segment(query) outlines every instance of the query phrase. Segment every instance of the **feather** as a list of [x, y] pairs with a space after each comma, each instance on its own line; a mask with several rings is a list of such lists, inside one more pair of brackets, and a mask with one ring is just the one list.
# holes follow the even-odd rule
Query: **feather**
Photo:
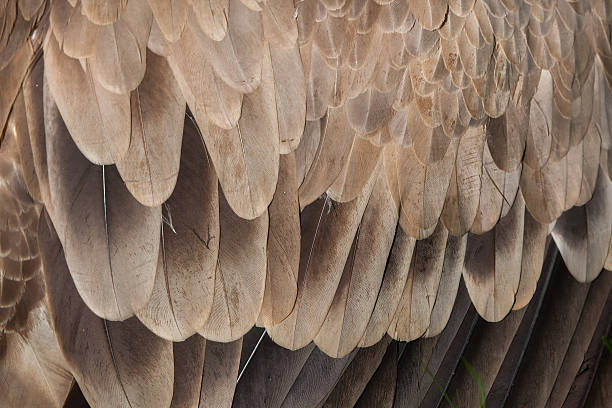
[[535, 292], [542, 269], [547, 245], [548, 225], [540, 223], [532, 217], [529, 211], [525, 211], [524, 220], [524, 230], [520, 280], [514, 303], [513, 310], [518, 310], [524, 307], [529, 303]]
[[274, 343], [270, 337], [263, 335], [259, 346], [253, 353], [249, 364], [244, 367], [236, 387], [235, 397], [233, 403], [235, 407], [242, 408], [256, 406], [279, 407], [303, 366], [315, 348], [314, 342], [296, 351], [290, 351]]
[[267, 267], [265, 293], [259, 318], [266, 327], [279, 323], [290, 314], [295, 304], [300, 256], [300, 219], [297, 186], [295, 158], [294, 153], [280, 156], [279, 179], [273, 199], [268, 208], [269, 220], [267, 251]]
[[321, 351], [315, 348], [310, 355], [284, 398], [280, 407], [285, 408], [305, 408], [314, 406], [318, 406], [323, 403], [337, 382], [353, 359], [360, 352], [356, 351], [341, 359], [330, 358]]
[[264, 37], [274, 48], [292, 48], [297, 45], [298, 33], [298, 28], [294, 18], [294, 7], [292, 2], [281, 0], [270, 0], [262, 3], [262, 21]]
[[441, 276], [434, 304], [429, 319], [429, 325], [423, 337], [433, 337], [439, 335], [447, 325], [453, 309], [459, 288], [459, 283], [463, 269], [468, 235], [465, 234], [459, 238], [449, 234], [447, 238]]
[[244, 95], [242, 114], [236, 127], [230, 130], [221, 129], [212, 124], [206, 129], [199, 123], [203, 138], [217, 172], [222, 189], [231, 208], [238, 216], [248, 219], [254, 219], [263, 213], [271, 201], [276, 187], [279, 163], [279, 131], [275, 100], [274, 81], [269, 53], [265, 52], [260, 85], [253, 93]]
[[33, 56], [33, 51], [31, 45], [26, 41], [17, 51], [15, 55], [6, 66], [2, 67], [0, 71], [0, 81], [4, 86], [3, 91], [0, 95], [0, 126], [4, 129], [10, 110], [16, 98], [22, 82], [26, 75], [29, 64]]
[[463, 277], [471, 299], [478, 313], [486, 320], [492, 322], [498, 322], [507, 315], [512, 308], [519, 285], [521, 270], [521, 262], [523, 243], [524, 215], [525, 207], [522, 196], [518, 195], [509, 213], [499, 221], [495, 229], [481, 235], [470, 235], [468, 239]]
[[102, 88], [94, 81], [88, 68], [84, 71], [78, 60], [72, 59], [62, 53], [54, 36], [49, 34], [44, 50], [45, 64], [45, 87], [47, 85], [73, 139], [85, 157], [96, 164], [111, 164], [122, 158], [129, 148], [130, 140], [130, 106], [128, 94], [119, 95], [111, 93]]
[[262, 60], [264, 52], [263, 33], [260, 13], [251, 10], [239, 0], [229, 0], [229, 9], [227, 17], [228, 24], [227, 33], [221, 41], [214, 41], [206, 35], [200, 37], [203, 47], [208, 54], [208, 59], [213, 67], [216, 74], [231, 87], [243, 93], [249, 93], [257, 89], [260, 83], [262, 72]]
[[344, 108], [330, 108], [328, 116], [321, 131], [320, 140], [312, 163], [304, 178], [299, 190], [300, 205], [302, 208], [316, 200], [321, 194], [330, 187], [341, 173], [342, 170], [351, 150], [351, 144], [355, 136], [348, 123]]
[[429, 325], [430, 318], [435, 302], [444, 263], [444, 257], [448, 232], [440, 222], [431, 236], [416, 243], [406, 282], [401, 298], [387, 332], [393, 338], [402, 341], [410, 341], [421, 337], [426, 331]]
[[193, 408], [199, 405], [201, 390], [203, 384], [202, 377], [205, 361], [205, 355], [207, 343], [200, 335], [193, 335], [184, 341], [173, 343], [174, 371], [174, 383], [172, 400], [170, 406], [172, 408]]
[[[341, 278], [343, 268], [372, 190], [375, 178], [374, 176], [359, 197], [348, 203], [333, 203], [329, 200], [321, 198], [304, 210], [301, 215], [302, 227], [300, 264], [298, 278], [298, 294], [294, 308], [290, 315], [277, 325], [268, 328], [270, 337], [281, 346], [294, 350], [305, 346], [315, 337], [324, 321]], [[329, 241], [330, 236], [338, 237]]]
[[89, 403], [93, 405], [108, 404], [119, 407], [158, 407], [169, 406], [172, 396], [174, 371], [173, 366], [172, 343], [161, 339], [150, 332], [134, 318], [121, 322], [106, 321], [94, 315], [82, 301], [71, 278], [59, 240], [46, 217], [42, 217], [39, 226], [39, 237], [43, 259], [50, 315], [60, 348], [72, 373], [75, 377]]
[[383, 359], [364, 390], [355, 405], [356, 408], [364, 408], [376, 406], [382, 408], [392, 408], [395, 394], [397, 375], [398, 345], [393, 341], [388, 347]]
[[25, 20], [30, 21], [39, 11], [43, 5], [44, 0], [19, 0], [18, 4], [21, 15], [23, 16]]
[[443, 157], [438, 162], [425, 165], [420, 162], [413, 148], [396, 147], [394, 152], [395, 158], [389, 156], [391, 170], [395, 166], [397, 189], [401, 204], [401, 211], [400, 222], [405, 231], [419, 239], [423, 239], [433, 232], [444, 206], [444, 201], [455, 161], [457, 142], [447, 148]]
[[266, 280], [266, 245], [269, 222], [267, 210], [257, 218], [253, 220], [246, 220], [241, 218], [233, 212], [223, 194], [219, 190], [219, 254], [215, 272], [212, 310], [205, 325], [198, 329], [199, 333], [210, 340], [226, 342], [240, 339], [255, 323], [260, 313], [263, 300]]
[[173, 194], [164, 205], [165, 213], [153, 293], [147, 305], [137, 313], [138, 317], [151, 331], [164, 338], [175, 341], [182, 341], [194, 333], [205, 324], [212, 308], [214, 289], [214, 279], [219, 247], [219, 216], [218, 183], [216, 175], [203, 144], [193, 123], [187, 119], [185, 128], [178, 182]]
[[[93, 78], [108, 91], [118, 94], [128, 93], [136, 88], [144, 77], [146, 65], [146, 51], [152, 18], [152, 13], [146, 0], [130, 0], [116, 22], [101, 27], [98, 33], [94, 53], [89, 59]], [[86, 5], [90, 0], [82, 3], [84, 13]], [[108, 0], [112, 1], [126, 1], [124, 0]]]
[[32, 150], [32, 157], [40, 189], [40, 197], [42, 202], [46, 203], [49, 212], [52, 212], [50, 200], [50, 195], [46, 153], [46, 146], [44, 124], [43, 91], [44, 58], [39, 58], [34, 64], [25, 79], [22, 88], [23, 88], [24, 102], [28, 126], [28, 131], [30, 138], [30, 146]]
[[521, 105], [516, 105], [511, 102], [506, 110], [505, 114], [497, 118], [492, 118], [487, 127], [487, 142], [491, 156], [498, 168], [507, 172], [513, 171], [521, 164], [525, 147], [525, 137], [528, 131], [529, 125], [529, 118], [528, 111]]
[[527, 134], [524, 163], [534, 169], [539, 169], [543, 167], [548, 160], [551, 151], [552, 109], [553, 104], [552, 93], [552, 77], [548, 71], [543, 71], [536, 92], [530, 106], [529, 127]]
[[188, 0], [191, 6], [200, 28], [211, 38], [216, 41], [222, 41], [227, 32], [229, 0], [214, 0], [208, 1]]
[[470, 230], [472, 233], [481, 234], [491, 230], [496, 224], [500, 218], [507, 214], [515, 200], [519, 187], [519, 183], [522, 167], [520, 166], [516, 169], [510, 172], [503, 171], [497, 167], [491, 156], [488, 146], [486, 144], [484, 150], [480, 194], [480, 199], [476, 216]]
[[568, 345], [553, 386], [548, 397], [547, 406], [562, 406], [576, 377], [579, 377], [582, 372], [584, 362], [588, 357], [587, 350], [592, 339], [596, 339], [596, 341], [601, 341], [602, 335], [593, 336], [601, 319], [605, 321], [606, 317], [605, 315], [606, 303], [610, 304], [610, 295], [612, 287], [612, 276], [608, 274], [595, 282], [590, 286], [589, 291], [576, 326], [571, 335], [571, 340]]
[[321, 406], [327, 408], [354, 407], [357, 401], [383, 360], [388, 348], [393, 347], [391, 339], [387, 336], [375, 345], [366, 349], [360, 349], [340, 377], [333, 390]]
[[238, 340], [227, 343], [217, 343], [208, 341], [206, 345], [205, 357], [202, 378], [202, 386], [199, 404], [198, 406], [209, 407], [230, 408], [232, 404], [240, 360], [242, 341], [240, 338]]
[[183, 120], [185, 113], [185, 102], [165, 58], [149, 52], [147, 71], [141, 84], [131, 95], [131, 141], [129, 149], [122, 159], [117, 162], [117, 168], [128, 189], [139, 202], [148, 206], [157, 206], [169, 198], [176, 183], [180, 159], [180, 151], [183, 129]]
[[384, 173], [380, 170], [355, 237], [352, 250], [347, 258], [342, 276], [331, 305], [324, 322], [314, 340], [318, 347], [331, 357], [342, 357], [348, 354], [357, 346], [363, 335], [375, 305], [381, 285], [388, 256], [392, 246], [398, 219], [398, 212], [389, 194]]
[[[241, 115], [242, 99], [241, 93], [231, 88], [215, 74], [206, 54], [206, 49], [200, 43], [197, 32], [198, 28], [193, 19], [189, 19], [182, 35], [178, 41], [168, 46], [169, 50], [168, 61], [185, 98], [200, 127], [205, 128], [209, 120], [217, 126], [226, 129], [231, 129], [236, 126]], [[200, 64], [193, 64], [193, 60], [199, 60]]]
[[158, 26], [168, 41], [173, 42], [179, 39], [182, 33], [186, 23], [189, 3], [188, 0], [148, 0], [149, 4]]
[[343, 168], [338, 176], [328, 190], [328, 194], [334, 201], [341, 202], [348, 202], [359, 196], [367, 183], [380, 158], [382, 151], [381, 147], [375, 145], [361, 137], [355, 136], [353, 140], [348, 156]]
[[161, 220], [161, 207], [144, 207], [134, 200], [125, 187], [114, 167], [93, 165], [83, 157], [71, 139], [55, 105], [48, 97], [45, 101], [45, 120], [51, 199], [53, 211], [52, 218], [65, 250], [66, 260], [78, 290], [84, 301], [97, 315], [110, 320], [125, 320], [145, 305], [152, 293], [159, 243], [159, 232]]
[[363, 336], [359, 344], [360, 347], [368, 347], [373, 345], [380, 341], [386, 333], [396, 312], [399, 303], [402, 296], [403, 290], [408, 277], [414, 249], [416, 243], [415, 239], [405, 234], [401, 228], [396, 228], [394, 240], [386, 267], [382, 282], [374, 308], [370, 317]]
[[557, 221], [553, 230], [552, 235], [570, 272], [580, 282], [590, 282], [598, 276], [605, 262], [608, 253], [610, 237], [612, 233], [612, 208], [609, 204], [612, 199], [612, 184], [600, 170], [592, 199], [585, 206], [575, 207], [563, 214]]
[[[62, 407], [72, 381], [72, 377], [60, 351], [46, 307], [42, 304], [35, 309], [29, 312], [29, 320], [33, 322], [27, 333], [7, 333], [5, 339], [6, 343], [4, 353], [0, 352], [0, 358], [3, 362], [0, 366], [0, 391], [3, 396], [3, 403], [11, 407], [24, 406], [35, 406]], [[27, 389], [23, 387], [27, 383]]]
[[100, 30], [100, 26], [93, 23], [84, 15], [81, 12], [81, 2], [73, 8], [67, 0], [59, 0], [53, 4], [50, 14], [50, 25], [62, 51], [68, 56], [72, 58], [81, 58], [90, 57], [94, 55], [98, 35]]
[[[35, 200], [40, 202], [42, 199], [32, 151], [30, 143], [30, 138], [23, 94], [21, 91], [17, 96], [7, 124], [5, 137], [14, 137], [17, 143], [19, 154], [19, 161], [23, 178], [26, 188], [29, 193]], [[12, 136], [8, 135], [12, 132]]]
[[295, 150], [298, 146], [304, 130], [306, 109], [306, 93], [303, 70], [298, 48], [279, 49], [271, 46], [269, 47], [275, 92], [275, 99], [280, 139], [280, 154], [286, 154]]
[[467, 131], [460, 139], [454, 167], [442, 212], [440, 218], [450, 233], [456, 236], [460, 236], [466, 233], [472, 226], [477, 213], [480, 195], [483, 151], [485, 138], [483, 126], [469, 127]]
[[409, 2], [410, 9], [418, 22], [427, 30], [431, 30], [439, 28], [442, 24], [445, 18], [448, 6], [446, 1], [441, 0], [416, 0]]
[[118, 20], [123, 13], [127, 3], [127, 0], [82, 0], [82, 13], [88, 17], [93, 23], [100, 25], [108, 25], [113, 23]]

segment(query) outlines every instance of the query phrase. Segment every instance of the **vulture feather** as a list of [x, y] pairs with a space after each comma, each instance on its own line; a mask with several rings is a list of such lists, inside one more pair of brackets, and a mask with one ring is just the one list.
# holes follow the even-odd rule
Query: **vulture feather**
[[612, 364], [601, 337], [610, 337], [612, 305], [612, 238], [612, 8], [607, 0], [5, 0], [0, 4], [0, 407], [348, 407], [519, 406], [554, 407], [605, 406]]

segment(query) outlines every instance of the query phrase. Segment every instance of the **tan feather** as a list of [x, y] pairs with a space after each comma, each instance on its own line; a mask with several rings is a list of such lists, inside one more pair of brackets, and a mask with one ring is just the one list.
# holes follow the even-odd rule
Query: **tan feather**
[[521, 163], [525, 147], [525, 137], [528, 131], [529, 123], [529, 110], [520, 105], [516, 105], [510, 102], [505, 112], [505, 114], [498, 118], [490, 120], [487, 129], [487, 143], [492, 157], [497, 167], [503, 171], [510, 172], [516, 169]]
[[444, 257], [448, 232], [440, 222], [432, 235], [425, 239], [417, 241], [410, 266], [406, 283], [399, 303], [387, 332], [393, 338], [402, 341], [408, 341], [416, 339], [424, 334], [428, 328], [431, 314], [435, 303], [444, 263]]
[[343, 168], [338, 176], [328, 190], [328, 194], [334, 201], [341, 202], [346, 202], [351, 201], [361, 194], [362, 190], [366, 185], [382, 154], [382, 147], [373, 145], [370, 141], [356, 135], [353, 139], [348, 158]]
[[492, 158], [487, 144], [485, 145], [483, 159], [483, 165], [481, 181], [480, 198], [478, 209], [473, 223], [470, 229], [471, 233], [481, 234], [490, 230], [495, 226], [500, 218], [507, 214], [514, 202], [518, 190], [522, 167], [520, 166], [516, 169], [510, 172], [503, 171], [498, 168]]
[[560, 216], [564, 209], [566, 190], [566, 171], [569, 169], [567, 160], [562, 160], [555, 162], [550, 160], [543, 168], [534, 170], [527, 165], [523, 166], [520, 181], [520, 186], [525, 202], [527, 208], [531, 214], [538, 222], [547, 224], [555, 220]]
[[294, 16], [294, 5], [290, 2], [282, 0], [270, 0], [262, 3], [262, 21], [264, 36], [267, 41], [275, 48], [293, 48], [297, 46], [298, 31]]
[[454, 167], [441, 216], [441, 220], [448, 231], [455, 236], [460, 236], [466, 233], [472, 226], [477, 213], [480, 194], [483, 151], [485, 139], [485, 130], [483, 126], [471, 126], [460, 139]]
[[70, 268], [77, 288], [85, 303], [98, 315], [111, 320], [125, 320], [145, 305], [151, 295], [155, 276], [156, 258], [159, 248], [159, 232], [161, 220], [161, 207], [143, 207], [128, 192], [114, 167], [94, 165], [81, 155], [63, 123], [56, 106], [47, 98], [45, 102], [45, 124], [53, 221], [65, 249], [66, 261]]
[[125, 155], [117, 164], [117, 168], [128, 189], [137, 200], [145, 206], [158, 206], [170, 196], [177, 180], [180, 158], [180, 151], [183, 129], [183, 120], [185, 113], [185, 102], [166, 59], [150, 52], [148, 56], [147, 72], [141, 84], [131, 95], [132, 126], [130, 147]]
[[521, 309], [527, 305], [536, 291], [536, 287], [542, 270], [547, 243], [548, 229], [548, 225], [540, 223], [532, 217], [529, 211], [525, 211], [524, 220], [524, 230], [521, 266], [521, 275], [518, 289], [516, 295], [513, 310], [517, 310]]
[[12, 137], [16, 140], [19, 153], [20, 162], [23, 177], [27, 190], [32, 197], [38, 201], [42, 201], [40, 189], [33, 156], [24, 101], [22, 90], [17, 96], [10, 116], [7, 124], [5, 137]]
[[543, 71], [538, 86], [537, 91], [531, 103], [529, 121], [529, 129], [527, 133], [524, 163], [534, 169], [542, 168], [548, 160], [551, 148], [552, 112], [553, 101], [552, 96], [552, 77], [548, 71]]
[[198, 329], [199, 333], [210, 340], [226, 342], [240, 339], [255, 323], [260, 313], [263, 300], [266, 280], [266, 244], [268, 229], [268, 213], [266, 209], [258, 218], [251, 220], [244, 220], [234, 213], [225, 198], [220, 191], [219, 198], [219, 255], [215, 272], [212, 310], [206, 323], [203, 327]]
[[0, 83], [4, 84], [4, 88], [2, 93], [0, 93], [0, 126], [4, 127], [11, 108], [17, 95], [22, 82], [26, 75], [29, 64], [33, 56], [33, 51], [30, 43], [26, 42], [18, 49], [15, 55], [6, 66], [0, 70]]
[[202, 376], [204, 365], [206, 347], [207, 343], [205, 339], [198, 335], [194, 335], [184, 341], [173, 343], [173, 351], [175, 374], [172, 400], [170, 406], [172, 408], [188, 408], [197, 407], [199, 403], [202, 385]]
[[231, 408], [235, 389], [241, 355], [242, 341], [240, 337], [238, 340], [227, 343], [217, 343], [208, 341], [206, 345], [205, 357], [202, 378], [202, 387], [199, 404], [198, 406], [208, 407]]
[[81, 12], [81, 2], [73, 8], [67, 0], [59, 0], [54, 3], [50, 12], [50, 25], [62, 51], [71, 58], [81, 58], [90, 57], [94, 55], [97, 37], [100, 30], [100, 26], [93, 23], [84, 15]]
[[188, 0], [190, 4], [201, 29], [211, 38], [216, 41], [222, 41], [227, 32], [229, 0], [214, 0], [208, 1]]
[[41, 201], [46, 203], [49, 213], [51, 209], [48, 173], [46, 157], [46, 148], [44, 124], [43, 93], [43, 80], [44, 62], [43, 58], [39, 58], [31, 68], [29, 73], [26, 77], [22, 86], [24, 97], [24, 103], [28, 126], [28, 131], [30, 138], [30, 146], [32, 150], [32, 157], [38, 180]]
[[294, 153], [280, 156], [279, 179], [273, 199], [268, 208], [269, 218], [269, 224], [267, 248], [267, 271], [264, 297], [259, 318], [263, 323], [267, 327], [278, 323], [288, 316], [295, 304], [300, 256], [300, 219], [297, 189], [296, 166]]
[[178, 182], [172, 195], [164, 205], [165, 213], [153, 293], [147, 305], [137, 313], [138, 317], [151, 331], [164, 338], [175, 341], [182, 341], [194, 333], [205, 324], [212, 308], [214, 289], [214, 279], [219, 247], [219, 220], [218, 183], [216, 174], [194, 124], [187, 120], [186, 122]]
[[275, 100], [280, 139], [280, 154], [286, 154], [295, 150], [298, 146], [304, 131], [306, 108], [306, 92], [302, 65], [298, 48], [279, 49], [269, 46], [275, 93]]
[[45, 64], [45, 82], [48, 86], [74, 141], [87, 159], [97, 164], [111, 164], [122, 158], [129, 148], [130, 140], [130, 111], [129, 94], [119, 95], [108, 92], [97, 84], [92, 78], [88, 66], [84, 72], [78, 60], [72, 59], [62, 53], [54, 36], [49, 34], [44, 50]]
[[[125, 94], [136, 88], [144, 77], [146, 64], [146, 51], [152, 18], [152, 13], [146, 0], [130, 0], [116, 22], [101, 27], [98, 33], [93, 56], [89, 58], [93, 76], [100, 85], [109, 91], [118, 94]], [[93, 3], [93, 1], [82, 2], [84, 12], [87, 3]], [[124, 0], [107, 0], [109, 1], [126, 1]], [[105, 0], [98, 3], [105, 4]]]
[[275, 93], [273, 76], [269, 54], [265, 52], [261, 86], [253, 93], [245, 95], [240, 119], [236, 127], [230, 130], [221, 129], [212, 124], [206, 129], [199, 123], [205, 143], [216, 169], [221, 186], [231, 208], [238, 216], [248, 219], [254, 219], [263, 213], [271, 201], [275, 190], [278, 175], [279, 157], [279, 132], [277, 112], [275, 106]]
[[[9, 406], [35, 406], [62, 407], [73, 380], [65, 361], [59, 349], [46, 307], [42, 304], [35, 309], [29, 312], [29, 320], [35, 322], [27, 333], [8, 333], [4, 339], [5, 343], [5, 350], [1, 351], [2, 364], [0, 368], [0, 390], [3, 396], [3, 403]], [[23, 390], [23, 384], [27, 384], [27, 390]]]
[[612, 232], [612, 208], [609, 204], [612, 199], [612, 188], [610, 180], [600, 171], [598, 175], [593, 198], [585, 206], [575, 207], [563, 214], [557, 221], [553, 230], [552, 235], [570, 272], [580, 282], [590, 282], [598, 276], [604, 264], [608, 253], [610, 236]]
[[352, 252], [347, 258], [342, 276], [331, 305], [324, 322], [314, 340], [318, 347], [328, 355], [336, 358], [345, 356], [357, 346], [362, 338], [376, 302], [383, 278], [388, 256], [392, 246], [398, 219], [398, 210], [389, 194], [384, 172], [379, 172], [354, 240]]
[[441, 276], [435, 300], [429, 321], [429, 326], [424, 334], [424, 337], [431, 337], [438, 336], [445, 328], [450, 318], [456, 300], [463, 268], [468, 234], [458, 237], [449, 235], [447, 239]]
[[206, 35], [200, 37], [203, 47], [208, 54], [208, 58], [218, 76], [231, 87], [243, 93], [253, 92], [259, 85], [262, 73], [263, 39], [263, 33], [260, 13], [251, 10], [239, 0], [230, 0], [229, 5], [227, 34], [221, 41], [214, 41]]
[[[413, 148], [396, 148], [395, 166], [398, 183], [398, 192], [401, 203], [400, 222], [405, 231], [421, 240], [432, 233], [444, 206], [444, 201], [452, 172], [457, 147], [457, 143], [453, 142], [447, 149], [442, 159], [435, 163], [424, 165], [419, 161]], [[391, 161], [390, 166], [394, 166]]]
[[179, 39], [185, 26], [189, 9], [188, 0], [148, 0], [154, 17], [160, 29], [169, 42], [173, 42]]
[[403, 232], [401, 228], [397, 228], [395, 234], [394, 240], [377, 300], [369, 320], [362, 339], [359, 344], [360, 347], [368, 347], [375, 344], [381, 340], [386, 333], [394, 316], [401, 298], [404, 287], [408, 277], [409, 272], [416, 240]]
[[305, 176], [304, 180], [299, 189], [299, 193], [300, 205], [302, 208], [316, 200], [323, 192], [331, 186], [341, 172], [348, 157], [351, 148], [351, 144], [355, 136], [348, 123], [344, 108], [330, 108], [327, 119], [324, 123], [324, 127], [321, 131], [320, 140], [311, 166]]
[[[197, 34], [197, 23], [190, 18], [180, 39], [169, 47], [170, 54], [168, 59], [175, 77], [188, 104], [200, 127], [205, 128], [208, 120], [212, 121], [215, 125], [224, 129], [231, 129], [236, 126], [240, 117], [242, 104], [242, 96], [240, 92], [235, 90], [230, 87], [214, 73], [212, 66], [208, 60], [206, 50], [200, 42], [199, 36], [204, 34]], [[201, 64], [193, 64], [192, 59], [199, 60]]]
[[111, 404], [118, 407], [160, 407], [169, 406], [172, 398], [174, 371], [172, 353], [172, 343], [161, 339], [150, 332], [134, 318], [121, 322], [106, 321], [93, 314], [83, 302], [72, 281], [58, 237], [49, 225], [47, 217], [41, 217], [39, 233], [51, 319], [62, 354], [90, 404]]
[[100, 25], [108, 25], [113, 23], [121, 17], [127, 4], [127, 0], [82, 0], [82, 13], [88, 17], [93, 23]]
[[[334, 203], [326, 198], [321, 198], [302, 211], [302, 236], [299, 275], [298, 276], [298, 294], [294, 308], [290, 315], [280, 323], [268, 328], [269, 335], [276, 343], [293, 350], [303, 347], [315, 337], [324, 321], [341, 278], [343, 268], [372, 190], [375, 178], [373, 176], [365, 190], [359, 197], [349, 203]], [[328, 240], [332, 236], [338, 237], [333, 240]]]
[[499, 221], [495, 229], [481, 235], [470, 235], [468, 239], [463, 277], [471, 299], [477, 311], [485, 320], [495, 322], [499, 321], [511, 311], [519, 285], [521, 273], [521, 263], [523, 243], [524, 216], [525, 206], [522, 196], [518, 194], [509, 213]]
[[447, 10], [448, 6], [447, 2], [440, 0], [416, 0], [409, 3], [410, 8], [417, 21], [427, 30], [431, 30], [439, 28], [443, 23]]

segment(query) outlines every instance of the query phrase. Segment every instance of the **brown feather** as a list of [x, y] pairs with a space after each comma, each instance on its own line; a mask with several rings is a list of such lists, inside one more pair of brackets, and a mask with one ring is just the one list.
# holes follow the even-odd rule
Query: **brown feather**
[[585, 205], [581, 207], [575, 207], [563, 214], [557, 221], [553, 230], [552, 235], [570, 272], [579, 282], [590, 282], [598, 276], [604, 264], [608, 253], [610, 237], [612, 233], [612, 208], [609, 203], [612, 199], [612, 184], [600, 170], [598, 175], [593, 198]]
[[169, 406], [171, 401], [174, 372], [172, 353], [172, 343], [161, 339], [150, 332], [134, 318], [121, 322], [113, 322], [102, 319], [93, 314], [83, 302], [71, 278], [59, 240], [46, 217], [41, 217], [39, 228], [39, 236], [43, 258], [50, 314], [60, 349], [89, 403], [93, 405], [108, 404], [119, 407], [140, 406], [160, 407]]
[[277, 183], [279, 160], [279, 132], [277, 112], [275, 108], [275, 91], [274, 80], [269, 53], [265, 52], [260, 86], [253, 92], [244, 96], [241, 117], [236, 127], [230, 130], [221, 129], [212, 124], [205, 129], [202, 123], [198, 123], [202, 132], [203, 138], [217, 172], [221, 186], [229, 204], [234, 212], [242, 218], [253, 219], [261, 215], [266, 209], [272, 199]]
[[[136, 88], [144, 77], [146, 65], [146, 51], [152, 18], [152, 13], [146, 0], [130, 0], [116, 22], [101, 27], [97, 35], [96, 44], [93, 56], [88, 59], [91, 69], [93, 78], [108, 91], [118, 94], [128, 93]], [[124, 0], [107, 0], [111, 1], [126, 1]], [[83, 2], [84, 8], [87, 3]]]
[[[295, 307], [289, 316], [279, 324], [268, 328], [270, 336], [273, 340], [284, 347], [294, 350], [305, 346], [315, 337], [324, 321], [341, 278], [343, 268], [372, 190], [375, 178], [373, 176], [361, 196], [348, 203], [334, 203], [328, 199], [322, 197], [302, 212], [302, 237], [298, 286], [298, 294]], [[332, 236], [338, 238], [330, 240]]]
[[52, 100], [45, 99], [45, 123], [52, 208], [52, 218], [65, 249], [66, 258], [77, 288], [85, 303], [99, 316], [112, 320], [125, 320], [145, 305], [152, 293], [159, 245], [159, 232], [161, 220], [161, 207], [145, 207], [139, 204], [126, 189], [116, 169], [110, 166], [96, 166], [82, 156], [73, 142]]
[[189, 5], [188, 0], [148, 0], [154, 17], [160, 29], [169, 42], [173, 42], [179, 39], [182, 33], [186, 23], [189, 10]]
[[93, 23], [100, 25], [108, 25], [118, 20], [123, 13], [127, 3], [127, 0], [83, 0], [81, 1], [83, 8], [83, 14], [87, 16]]
[[217, 343], [208, 341], [206, 345], [205, 356], [202, 378], [202, 387], [198, 406], [207, 407], [231, 408], [232, 404], [240, 360], [242, 343], [242, 339], [240, 337], [238, 340], [227, 343]]
[[519, 285], [521, 270], [521, 262], [523, 243], [524, 215], [525, 207], [522, 196], [518, 195], [509, 213], [503, 217], [494, 229], [481, 235], [470, 235], [467, 243], [465, 263], [463, 278], [475, 308], [484, 319], [491, 322], [498, 322], [507, 315], [512, 308]]
[[267, 248], [267, 268], [264, 298], [259, 318], [266, 327], [279, 323], [288, 316], [294, 306], [297, 293], [297, 284], [300, 256], [300, 219], [297, 186], [295, 158], [294, 153], [280, 156], [279, 179], [273, 199], [268, 208], [269, 218], [269, 224]]
[[111, 93], [98, 86], [92, 77], [88, 66], [84, 72], [78, 60], [72, 59], [62, 53], [54, 36], [49, 34], [44, 50], [45, 64], [45, 84], [51, 92], [53, 98], [57, 104], [67, 128], [78, 147], [87, 159], [97, 164], [111, 164], [122, 158], [128, 150], [130, 142], [130, 110], [129, 95], [125, 94], [119, 95]]
[[353, 248], [346, 261], [342, 277], [325, 320], [314, 340], [318, 347], [328, 355], [334, 357], [343, 357], [353, 350], [362, 338], [376, 302], [383, 278], [388, 256], [392, 246], [398, 219], [398, 211], [389, 195], [384, 172], [379, 172], [355, 238]]
[[131, 95], [131, 141], [129, 149], [121, 160], [117, 162], [117, 168], [128, 189], [137, 200], [145, 206], [158, 206], [171, 195], [177, 180], [180, 158], [180, 151], [183, 129], [183, 120], [185, 113], [185, 102], [165, 58], [149, 52], [147, 70], [143, 81]]
[[241, 218], [233, 212], [223, 194], [219, 190], [219, 254], [216, 266], [214, 281], [214, 290], [212, 310], [205, 325], [198, 329], [199, 333], [210, 340], [226, 342], [240, 339], [255, 323], [260, 313], [263, 300], [266, 280], [266, 244], [269, 222], [267, 209], [257, 219], [247, 220]]
[[178, 183], [172, 195], [164, 205], [165, 212], [153, 294], [146, 307], [138, 312], [138, 317], [148, 328], [161, 337], [175, 341], [184, 340], [205, 324], [212, 308], [214, 289], [214, 279], [219, 247], [219, 216], [218, 183], [214, 169], [194, 124], [187, 119], [185, 129]]

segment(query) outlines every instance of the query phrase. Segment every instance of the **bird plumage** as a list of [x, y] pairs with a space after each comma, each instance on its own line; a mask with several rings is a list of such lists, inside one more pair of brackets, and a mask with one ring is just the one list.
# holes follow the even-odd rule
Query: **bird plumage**
[[[62, 406], [70, 387], [94, 406], [249, 406], [436, 406], [441, 400], [439, 384], [466, 405], [475, 405], [478, 392], [459, 356], [464, 355], [481, 374], [489, 404], [551, 406], [598, 399], [610, 362], [594, 342], [610, 330], [609, 275], [612, 259], [612, 110], [611, 8], [606, 0], [164, 0], [9, 0], [0, 7], [0, 363], [8, 389], [22, 389], [7, 401], [12, 407], [33, 401], [19, 378], [34, 370], [33, 390], [51, 405]], [[603, 362], [593, 381], [579, 380], [580, 361], [590, 352]], [[551, 272], [557, 248], [575, 281]], [[546, 377], [544, 393], [532, 388], [536, 376]], [[550, 367], [539, 354], [555, 348]], [[33, 369], [33, 354], [44, 362]]]

